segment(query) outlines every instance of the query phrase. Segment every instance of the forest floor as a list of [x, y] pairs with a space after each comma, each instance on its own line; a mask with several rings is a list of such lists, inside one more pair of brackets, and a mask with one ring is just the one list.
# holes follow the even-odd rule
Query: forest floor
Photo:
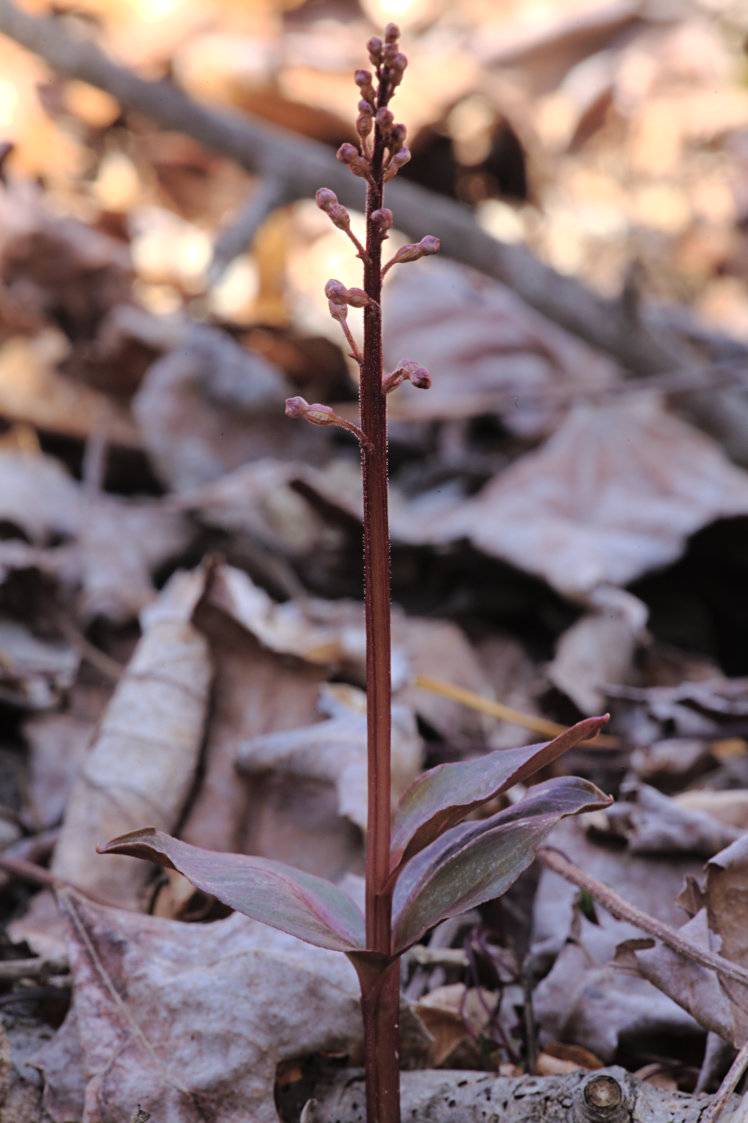
[[425, 767], [539, 740], [586, 715], [611, 712], [606, 734], [555, 764], [555, 774], [580, 774], [616, 797], [611, 809], [562, 823], [548, 841], [567, 861], [545, 854], [502, 899], [441, 925], [403, 960], [404, 1102], [423, 1120], [477, 1118], [476, 1101], [512, 1119], [564, 1118], [586, 1077], [611, 1064], [636, 1119], [696, 1123], [748, 1038], [748, 66], [737, 1], [544, 3], [418, 0], [396, 12], [382, 0], [82, 0], [74, 5], [0, 1], [0, 907], [1, 1122], [291, 1123], [314, 1093], [322, 1118], [360, 1119], [361, 1028], [355, 975], [346, 960], [228, 912], [176, 874], [94, 850], [111, 836], [150, 824], [203, 847], [275, 858], [361, 891], [366, 804], [360, 469], [357, 445], [346, 433], [286, 418], [283, 400], [295, 394], [356, 418], [356, 375], [323, 293], [328, 278], [361, 284], [350, 244], [313, 203], [315, 187], [332, 186], [353, 213], [364, 188], [335, 161], [336, 146], [355, 137], [354, 69], [366, 64], [365, 41], [394, 18], [410, 64], [396, 103], [414, 158], [391, 194], [393, 248], [430, 233], [442, 239], [442, 255], [392, 270], [383, 305], [387, 370], [407, 355], [430, 369], [431, 389], [399, 388], [390, 405], [395, 796]]

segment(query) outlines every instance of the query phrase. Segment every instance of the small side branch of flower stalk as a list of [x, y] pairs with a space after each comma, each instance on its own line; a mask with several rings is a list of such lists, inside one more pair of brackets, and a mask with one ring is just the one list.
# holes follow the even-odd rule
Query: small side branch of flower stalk
[[407, 244], [395, 253], [383, 268], [382, 273], [383, 278], [392, 266], [396, 264], [415, 261], [425, 256], [433, 255], [439, 251], [440, 245], [440, 239], [432, 235], [426, 235], [419, 242]]
[[319, 403], [309, 403], [301, 396], [295, 396], [286, 399], [285, 408], [286, 415], [290, 417], [302, 417], [310, 423], [319, 426], [334, 426], [345, 429], [356, 437], [362, 447], [368, 447], [370, 444], [360, 427], [336, 414], [332, 407]]

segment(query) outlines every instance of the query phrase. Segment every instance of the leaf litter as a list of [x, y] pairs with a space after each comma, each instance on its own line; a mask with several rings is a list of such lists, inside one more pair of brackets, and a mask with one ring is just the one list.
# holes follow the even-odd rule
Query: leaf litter
[[[195, 264], [254, 186], [247, 175], [175, 133], [166, 137], [80, 84], [44, 77], [45, 116], [33, 90], [36, 64], [16, 51], [7, 63], [35, 118], [19, 116], [0, 217], [0, 479], [0, 703], [9, 720], [0, 758], [2, 802], [16, 819], [4, 853], [46, 845], [52, 873], [118, 906], [112, 910], [63, 890], [59, 911], [45, 892], [28, 901], [10, 880], [4, 890], [12, 938], [48, 955], [66, 945], [72, 971], [72, 1008], [39, 1060], [46, 1106], [53, 1119], [130, 1119], [138, 1103], [165, 1119], [277, 1117], [273, 1092], [278, 1064], [321, 1053], [357, 1059], [360, 1032], [354, 975], [344, 960], [221, 912], [172, 873], [154, 881], [138, 863], [93, 857], [95, 844], [149, 822], [190, 844], [291, 865], [347, 886], [363, 866], [363, 735], [356, 691], [364, 684], [356, 456], [337, 436], [288, 424], [277, 407], [289, 393], [331, 401], [353, 418], [355, 390], [343, 356], [319, 337], [320, 279], [339, 274], [334, 248], [302, 205], [260, 230], [254, 247], [211, 289]], [[487, 767], [492, 749], [537, 739], [414, 683], [419, 674], [512, 704], [532, 715], [570, 723], [608, 707], [619, 748], [575, 748], [572, 767], [620, 798], [610, 811], [554, 828], [549, 841], [641, 909], [745, 967], [741, 895], [746, 817], [745, 623], [742, 602], [748, 459], [739, 340], [746, 337], [741, 178], [747, 106], [735, 76], [734, 11], [608, 17], [602, 7], [581, 21], [560, 9], [540, 42], [519, 34], [520, 14], [488, 12], [477, 0], [464, 10], [468, 39], [431, 36], [415, 25], [413, 117], [422, 145], [487, 227], [607, 292], [621, 290], [634, 325], [656, 296], [682, 305], [671, 317], [705, 368], [695, 381], [713, 399], [732, 392], [732, 435], [721, 446], [696, 392], [641, 381], [496, 282], [452, 262], [392, 280], [388, 359], [417, 353], [435, 375], [430, 395], [396, 395], [391, 424], [396, 715], [403, 732], [400, 791], [424, 768], [468, 760]], [[642, 935], [547, 872], [521, 879], [507, 899], [423, 933], [440, 915], [437, 885], [403, 911], [403, 939], [464, 941], [478, 920], [547, 974], [532, 990], [542, 1056], [584, 1048], [570, 1064], [616, 1063], [688, 1091], [710, 1078], [706, 1029], [737, 1049], [745, 1042], [745, 997], [738, 985], [662, 945], [643, 947]], [[218, 57], [198, 10], [144, 37], [143, 6], [106, 4], [96, 17], [114, 52], [170, 65], [194, 86], [201, 48], [213, 59], [216, 97], [329, 140], [343, 116], [360, 30], [297, 12], [302, 34], [269, 3], [259, 21], [226, 4]], [[440, 1059], [466, 1057], [489, 1068], [508, 1063], [490, 1023], [459, 1007]], [[532, 185], [519, 204], [491, 197], [501, 119], [513, 126]], [[466, 983], [490, 1005], [484, 981], [451, 964], [418, 975], [437, 998]], [[501, 1020], [518, 1057], [530, 1056], [517, 991]], [[512, 790], [476, 814], [513, 818], [523, 806]], [[258, 67], [236, 71], [227, 45], [243, 41]], [[709, 374], [728, 353], [727, 390]], [[261, 70], [286, 45], [273, 83]], [[484, 131], [484, 162], [464, 152]], [[434, 29], [452, 27], [448, 11], [433, 15]], [[451, 79], [434, 91], [436, 63]], [[18, 1059], [11, 1079], [29, 1092]], [[301, 115], [304, 99], [326, 107]]]

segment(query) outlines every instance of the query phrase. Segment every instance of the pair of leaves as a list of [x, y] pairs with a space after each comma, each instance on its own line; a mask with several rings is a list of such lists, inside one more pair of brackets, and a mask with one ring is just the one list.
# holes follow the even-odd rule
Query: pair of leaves
[[[396, 813], [391, 848], [391, 877], [398, 878], [393, 900], [393, 955], [399, 955], [439, 921], [503, 894], [533, 859], [536, 850], [555, 823], [566, 816], [606, 805], [611, 801], [589, 782], [569, 777], [539, 785], [519, 804], [480, 822], [461, 823], [467, 814], [546, 765], [575, 744], [594, 735], [608, 718], [592, 718], [577, 724], [550, 742], [514, 750], [500, 750], [477, 760], [438, 766], [417, 778], [403, 796]], [[100, 853], [130, 854], [179, 871], [198, 887], [238, 911], [323, 948], [358, 954], [365, 950], [365, 922], [360, 910], [344, 892], [328, 881], [268, 859], [202, 850], [149, 827], [117, 838], [98, 849]]]

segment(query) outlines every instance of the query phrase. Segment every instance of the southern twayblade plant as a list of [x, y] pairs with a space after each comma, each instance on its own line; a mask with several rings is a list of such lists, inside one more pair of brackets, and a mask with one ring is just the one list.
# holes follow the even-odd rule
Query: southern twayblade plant
[[[319, 425], [338, 425], [352, 433], [361, 446], [363, 482], [367, 700], [368, 812], [365, 915], [337, 885], [272, 860], [203, 850], [151, 828], [130, 832], [100, 847], [100, 853], [130, 854], [179, 871], [198, 887], [238, 911], [320, 947], [345, 952], [358, 972], [363, 1012], [368, 1123], [399, 1123], [398, 1013], [400, 956], [437, 923], [503, 894], [532, 861], [538, 847], [560, 818], [606, 805], [611, 801], [585, 779], [559, 778], [534, 786], [522, 801], [487, 818], [465, 822], [467, 816], [599, 731], [607, 717], [587, 718], [550, 742], [495, 752], [473, 761], [443, 764], [419, 776], [404, 793], [392, 820], [390, 800], [391, 692], [390, 671], [390, 584], [386, 397], [405, 381], [428, 389], [431, 375], [413, 360], [402, 360], [392, 372], [383, 375], [381, 296], [383, 278], [392, 267], [437, 252], [439, 240], [429, 235], [398, 250], [383, 267], [382, 248], [394, 220], [383, 204], [383, 187], [409, 159], [405, 127], [395, 122], [389, 104], [408, 64], [398, 45], [399, 30], [390, 23], [382, 40], [374, 37], [367, 44], [374, 72], [361, 68], [354, 73], [360, 96], [356, 126], [360, 144], [342, 144], [337, 158], [366, 183], [365, 245], [353, 233], [350, 217], [329, 188], [317, 191], [317, 204], [350, 239], [363, 266], [363, 288], [347, 288], [334, 278], [325, 285], [331, 316], [340, 324], [360, 373], [360, 423], [339, 418], [330, 407], [295, 397], [287, 401], [286, 412]], [[363, 346], [358, 345], [346, 319], [350, 308], [363, 310]]]

